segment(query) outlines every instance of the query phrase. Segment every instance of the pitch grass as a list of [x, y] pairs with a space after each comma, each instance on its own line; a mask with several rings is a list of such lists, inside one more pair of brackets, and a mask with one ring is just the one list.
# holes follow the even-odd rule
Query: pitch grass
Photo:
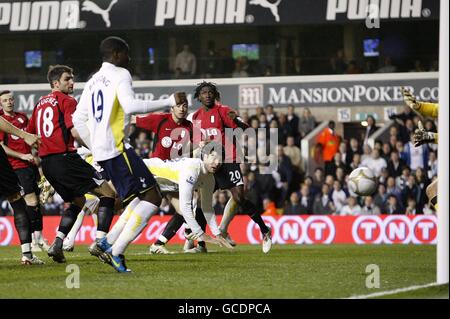
[[[436, 246], [397, 245], [368, 246], [348, 245], [275, 245], [268, 255], [263, 254], [259, 245], [239, 245], [232, 251], [210, 245], [208, 254], [147, 255], [148, 245], [133, 245], [127, 250], [127, 265], [133, 270], [133, 274], [120, 274], [115, 272], [111, 266], [101, 263], [87, 252], [87, 246], [77, 246], [73, 253], [66, 253], [67, 264], [56, 264], [43, 253], [37, 253], [47, 263], [42, 266], [22, 266], [19, 262], [20, 251], [18, 247], [0, 247], [0, 298], [178, 298], [183, 299], [198, 298], [203, 299], [226, 298], [343, 298], [435, 282]], [[366, 267], [370, 264], [377, 264], [380, 270], [380, 289], [366, 289]], [[66, 270], [68, 264], [77, 264], [80, 270], [80, 289], [70, 289], [66, 288], [66, 279], [69, 274]], [[398, 297], [441, 297], [446, 292], [448, 299], [448, 285], [446, 290], [436, 292], [436, 288], [416, 296], [414, 292]], [[181, 246], [168, 245], [168, 249], [181, 251]]]

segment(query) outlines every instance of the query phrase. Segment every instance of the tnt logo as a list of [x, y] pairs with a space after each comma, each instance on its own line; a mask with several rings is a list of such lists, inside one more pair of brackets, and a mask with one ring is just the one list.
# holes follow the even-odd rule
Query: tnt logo
[[[313, 244], [317, 243], [326, 244], [332, 243], [335, 238], [336, 231], [333, 221], [327, 216], [315, 216], [309, 217], [305, 220], [298, 216], [284, 216], [276, 220], [275, 218], [268, 216], [263, 217], [266, 224], [270, 224], [273, 231], [272, 237], [273, 243], [280, 244]], [[250, 222], [247, 227], [247, 235], [249, 242], [254, 244], [262, 242], [262, 236], [258, 226], [254, 222]]]
[[240, 85], [239, 88], [239, 106], [245, 108], [255, 107], [260, 106], [263, 104], [263, 85]]
[[437, 223], [436, 216], [416, 216], [412, 219], [403, 215], [392, 215], [383, 219], [378, 216], [359, 216], [354, 222], [352, 228], [352, 235], [355, 243], [362, 244], [370, 243], [377, 244], [383, 243], [388, 244], [398, 243], [407, 244], [411, 243], [416, 244], [432, 244], [436, 243], [437, 229]]
[[4, 217], [0, 217], [0, 246], [5, 246], [9, 245], [12, 240], [14, 232], [11, 224], [8, 219]]

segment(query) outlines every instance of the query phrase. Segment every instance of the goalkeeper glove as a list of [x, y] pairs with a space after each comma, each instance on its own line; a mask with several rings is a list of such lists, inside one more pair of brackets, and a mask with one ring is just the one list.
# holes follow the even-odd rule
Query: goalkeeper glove
[[415, 147], [428, 143], [436, 143], [437, 139], [437, 133], [426, 131], [423, 126], [421, 121], [418, 122], [418, 127], [415, 131], [413, 135], [413, 143]]
[[418, 111], [421, 107], [421, 102], [418, 102], [416, 98], [412, 94], [409, 90], [403, 87], [402, 88], [402, 92], [405, 104], [409, 106], [412, 109], [416, 111]]
[[55, 190], [54, 189], [51, 185], [46, 179], [45, 176], [42, 176], [38, 184], [38, 188], [39, 187], [41, 191], [40, 192], [39, 198], [42, 205], [43, 205], [47, 202], [48, 198], [49, 198], [55, 194]]

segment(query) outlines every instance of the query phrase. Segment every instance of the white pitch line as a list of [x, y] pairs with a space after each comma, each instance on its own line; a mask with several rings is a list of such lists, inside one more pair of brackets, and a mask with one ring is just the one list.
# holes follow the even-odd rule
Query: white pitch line
[[345, 299], [364, 299], [378, 297], [395, 294], [405, 292], [412, 291], [425, 288], [441, 285], [435, 282], [423, 285], [418, 285], [402, 288], [387, 291], [374, 293], [365, 295], [353, 296]]

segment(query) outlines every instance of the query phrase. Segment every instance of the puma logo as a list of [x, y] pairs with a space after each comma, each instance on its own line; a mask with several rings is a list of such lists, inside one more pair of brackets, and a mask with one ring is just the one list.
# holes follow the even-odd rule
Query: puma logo
[[110, 18], [109, 15], [110, 11], [114, 5], [119, 1], [117, 0], [112, 0], [107, 9], [102, 9], [95, 3], [91, 1], [87, 0], [83, 2], [81, 11], [89, 11], [93, 13], [101, 16], [105, 23], [108, 28], [111, 26]]
[[278, 13], [278, 7], [282, 0], [278, 0], [274, 3], [269, 2], [269, 0], [250, 0], [249, 4], [254, 5], [258, 5], [264, 8], [270, 9], [271, 13], [274, 15], [276, 22], [280, 22], [280, 17]]

